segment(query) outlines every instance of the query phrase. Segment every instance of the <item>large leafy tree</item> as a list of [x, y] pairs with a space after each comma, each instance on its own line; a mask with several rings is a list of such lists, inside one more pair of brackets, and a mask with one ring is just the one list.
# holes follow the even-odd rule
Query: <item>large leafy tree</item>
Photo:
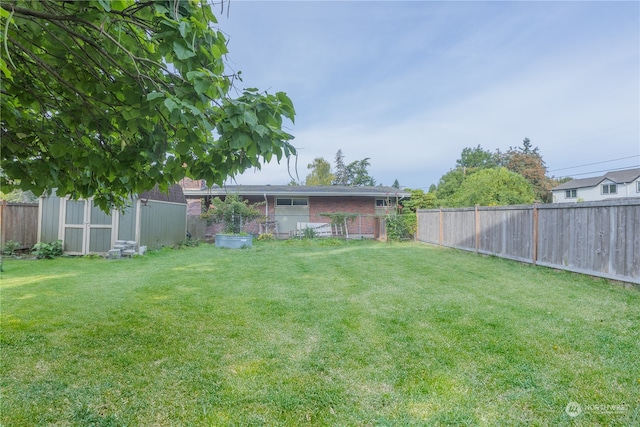
[[496, 167], [499, 162], [499, 155], [483, 149], [480, 145], [474, 148], [468, 147], [464, 148], [461, 153], [460, 158], [456, 160], [456, 168], [449, 171], [441, 177], [435, 190], [437, 197], [441, 204], [448, 205], [452, 204], [451, 198], [466, 178], [483, 169]]
[[403, 201], [403, 206], [408, 209], [412, 212], [414, 212], [418, 209], [429, 209], [438, 207], [438, 203], [436, 195], [434, 192], [429, 192], [425, 193], [422, 189], [410, 189], [410, 199]]
[[497, 168], [489, 168], [480, 170], [465, 179], [450, 199], [451, 205], [457, 207], [461, 207], [478, 205], [485, 206], [524, 204], [532, 203], [535, 197], [532, 185], [522, 176], [503, 167]]
[[456, 166], [463, 168], [485, 168], [496, 167], [498, 164], [498, 156], [490, 151], [484, 149], [479, 145], [474, 148], [467, 147], [462, 150], [460, 159], [456, 160]]
[[38, 194], [56, 188], [59, 195], [93, 197], [104, 209], [123, 205], [128, 195], [158, 186], [163, 190], [185, 176], [206, 180], [208, 184], [222, 184], [225, 179], [271, 159], [295, 154], [291, 135], [283, 129], [283, 117], [293, 121], [295, 112], [291, 100], [283, 93], [270, 94], [251, 89], [231, 93], [239, 74], [226, 72], [224, 60], [228, 43], [217, 27], [211, 5], [204, 0], [139, 1], [135, 0], [57, 1], [0, 0], [2, 50], [0, 69], [2, 76], [1, 98], [2, 192], [18, 187]]
[[313, 163], [308, 164], [308, 169], [311, 169], [311, 173], [306, 177], [305, 185], [316, 186], [327, 186], [331, 185], [335, 175], [331, 173], [331, 166], [328, 161], [321, 157], [314, 159]]
[[439, 180], [435, 192], [436, 195], [441, 204], [448, 205], [448, 201], [457, 190], [468, 175], [462, 168], [457, 168], [451, 170], [443, 175]]

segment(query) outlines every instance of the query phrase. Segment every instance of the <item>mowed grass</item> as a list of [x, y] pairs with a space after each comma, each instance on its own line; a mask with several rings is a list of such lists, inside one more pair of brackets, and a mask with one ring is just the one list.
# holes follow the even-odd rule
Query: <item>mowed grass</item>
[[[153, 252], [139, 258], [120, 260], [69, 258], [50, 260], [5, 260], [1, 284], [1, 425], [6, 426], [193, 426], [197, 425], [278, 426], [318, 425], [355, 426], [640, 425], [640, 293], [638, 289], [578, 275], [414, 243], [390, 244], [362, 241], [297, 241], [257, 242], [251, 250], [223, 250], [211, 245]], [[572, 418], [565, 410], [569, 402], [578, 402], [583, 412]]]

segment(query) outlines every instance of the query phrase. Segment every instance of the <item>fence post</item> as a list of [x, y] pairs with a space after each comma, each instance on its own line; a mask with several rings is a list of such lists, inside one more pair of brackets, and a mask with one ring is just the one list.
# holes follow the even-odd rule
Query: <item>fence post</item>
[[480, 229], [478, 204], [476, 204], [475, 207], [475, 216], [474, 220], [475, 224], [475, 250], [477, 254], [479, 252], [480, 242]]
[[440, 208], [439, 211], [439, 245], [442, 246], [443, 240], [443, 219], [442, 208]]
[[538, 205], [534, 203], [533, 208], [533, 212], [532, 217], [533, 225], [532, 236], [533, 240], [532, 245], [532, 265], [536, 265], [537, 261], [538, 243]]
[[7, 204], [6, 200], [2, 200], [2, 202], [0, 205], [0, 246], [3, 246], [5, 244], [6, 236], [5, 229], [6, 231], [6, 226], [4, 217], [5, 213], [6, 205]]

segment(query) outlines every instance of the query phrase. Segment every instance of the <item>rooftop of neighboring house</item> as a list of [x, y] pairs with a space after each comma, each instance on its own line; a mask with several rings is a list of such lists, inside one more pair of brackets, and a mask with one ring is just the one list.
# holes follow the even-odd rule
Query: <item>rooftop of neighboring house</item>
[[158, 186], [151, 190], [140, 193], [138, 197], [139, 199], [143, 199], [160, 201], [176, 203], [186, 203], [186, 199], [181, 186], [176, 184], [169, 188], [167, 192], [159, 190]]
[[237, 194], [245, 196], [261, 196], [265, 195], [274, 196], [343, 196], [396, 197], [403, 198], [411, 196], [409, 192], [391, 187], [379, 186], [309, 186], [287, 185], [268, 185], [231, 185], [220, 187], [219, 186], [207, 187], [203, 185], [198, 188], [188, 187], [183, 189], [185, 196], [220, 196], [228, 194]]
[[553, 188], [552, 191], [561, 190], [574, 189], [579, 188], [594, 187], [606, 180], [619, 184], [626, 184], [634, 181], [640, 177], [640, 168], [635, 168], [631, 169], [627, 169], [607, 172], [605, 175], [594, 177], [578, 179], [575, 179], [559, 185]]

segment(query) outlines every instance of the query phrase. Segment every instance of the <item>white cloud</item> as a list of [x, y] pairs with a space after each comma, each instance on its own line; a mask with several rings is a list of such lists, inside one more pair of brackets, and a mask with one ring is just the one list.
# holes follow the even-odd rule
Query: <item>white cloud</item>
[[[300, 152], [297, 171], [302, 181], [308, 173], [306, 165], [318, 156], [333, 162], [336, 151], [342, 149], [348, 161], [371, 157], [371, 175], [388, 186], [397, 178], [404, 186], [427, 187], [453, 166], [463, 147], [481, 145], [486, 149], [506, 149], [527, 137], [540, 148], [550, 170], [614, 157], [620, 153], [640, 154], [640, 30], [637, 24], [638, 4], [601, 3], [459, 2], [371, 3], [243, 3], [233, 5], [230, 20], [239, 19], [227, 31], [232, 32], [231, 55], [247, 78], [246, 85], [285, 91], [293, 98], [298, 114], [292, 132]], [[241, 183], [286, 183], [290, 180], [285, 163], [265, 166], [263, 172], [246, 174], [237, 180]]]

